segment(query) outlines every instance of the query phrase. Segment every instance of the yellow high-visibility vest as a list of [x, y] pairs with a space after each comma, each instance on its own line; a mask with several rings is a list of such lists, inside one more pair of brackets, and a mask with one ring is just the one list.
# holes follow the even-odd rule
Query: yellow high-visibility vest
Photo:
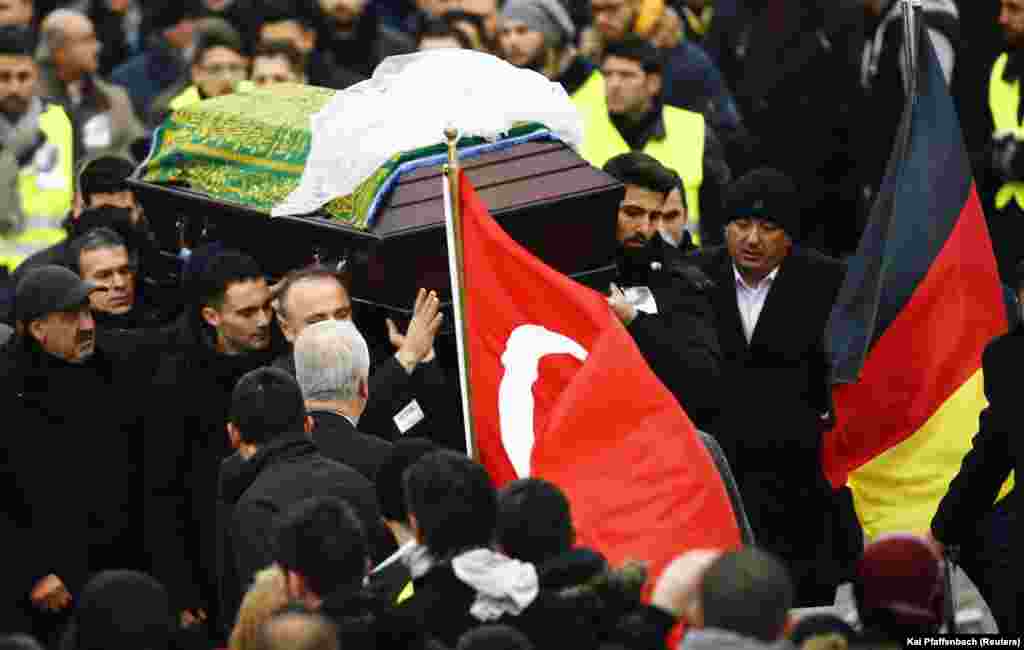
[[71, 121], [62, 107], [51, 103], [39, 117], [39, 128], [48, 142], [36, 154], [36, 160], [20, 171], [18, 178], [18, 190], [23, 214], [27, 217], [51, 217], [62, 218], [70, 208], [73, 196], [73, 131]]
[[[996, 60], [991, 72], [989, 84], [989, 103], [996, 134], [1012, 133], [1017, 139], [1024, 140], [1024, 125], [1019, 122], [1017, 117], [1021, 99], [1020, 90], [1020, 81], [1016, 80], [1011, 83], [1004, 81], [1002, 77], [1008, 60], [1008, 54], [1004, 53]], [[1024, 182], [1009, 182], [1000, 187], [996, 195], [995, 203], [996, 209], [1002, 209], [1012, 200], [1016, 202], [1019, 208], [1024, 209]]]
[[61, 223], [71, 206], [73, 195], [73, 168], [74, 144], [71, 120], [60, 105], [49, 103], [39, 118], [39, 128], [47, 142], [36, 151], [34, 160], [18, 172], [17, 183], [18, 198], [24, 220], [17, 233], [0, 240], [0, 265], [12, 270], [28, 257], [65, 239], [66, 233]]
[[[695, 243], [699, 243], [698, 228], [700, 212], [699, 192], [703, 179], [703, 162], [705, 142], [705, 120], [701, 114], [665, 105], [662, 110], [666, 137], [661, 140], [649, 140], [642, 151], [677, 172], [683, 179], [689, 218], [694, 227], [692, 231]], [[580, 156], [596, 167], [602, 167], [611, 157], [629, 152], [630, 148], [611, 120], [608, 114], [603, 76], [596, 70], [571, 97], [584, 121], [584, 138]]]

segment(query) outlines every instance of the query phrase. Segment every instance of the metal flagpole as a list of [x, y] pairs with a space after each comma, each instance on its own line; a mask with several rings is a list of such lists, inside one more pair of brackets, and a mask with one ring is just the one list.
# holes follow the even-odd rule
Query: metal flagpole
[[[905, 40], [904, 54], [906, 63], [906, 82], [907, 96], [916, 102], [918, 75], [918, 58], [920, 54], [921, 45], [918, 41], [918, 34], [924, 34], [927, 38], [927, 31], [918, 29], [918, 21], [922, 20], [922, 0], [899, 0], [903, 5]], [[956, 569], [957, 548], [946, 548], [943, 560], [943, 586], [945, 593], [943, 618], [944, 617], [945, 634], [957, 634], [954, 574]]]
[[469, 372], [469, 356], [466, 341], [467, 329], [464, 309], [465, 301], [465, 289], [464, 278], [462, 212], [460, 186], [460, 169], [457, 150], [459, 132], [454, 128], [448, 128], [444, 130], [448, 151], [448, 162], [444, 168], [444, 201], [450, 275], [453, 283], [452, 293], [463, 417], [467, 452], [471, 458], [478, 461], [478, 456], [473, 431], [470, 407], [471, 390]]
[[897, 0], [903, 4], [904, 32], [904, 58], [906, 66], [905, 85], [908, 97], [914, 96], [916, 92], [917, 80], [917, 65], [920, 45], [917, 41], [917, 22], [920, 18], [920, 13], [922, 9], [922, 0]]

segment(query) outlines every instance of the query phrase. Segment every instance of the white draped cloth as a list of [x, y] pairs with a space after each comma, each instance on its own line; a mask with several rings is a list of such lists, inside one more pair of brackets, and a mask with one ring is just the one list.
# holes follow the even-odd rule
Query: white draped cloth
[[444, 129], [456, 128], [462, 137], [477, 136], [493, 141], [519, 122], [542, 122], [554, 135], [576, 149], [583, 141], [583, 122], [562, 86], [534, 71], [518, 68], [489, 54], [460, 49], [439, 49], [386, 58], [376, 69], [372, 77], [338, 93], [311, 118], [312, 146], [298, 187], [271, 212], [275, 216], [311, 213], [335, 198], [347, 195], [395, 154], [444, 142]]

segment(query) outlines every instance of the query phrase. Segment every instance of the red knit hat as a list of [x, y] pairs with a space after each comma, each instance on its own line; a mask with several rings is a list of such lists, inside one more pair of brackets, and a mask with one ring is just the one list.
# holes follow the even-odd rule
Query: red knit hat
[[903, 625], [928, 626], [939, 625], [943, 619], [945, 597], [942, 560], [924, 539], [910, 534], [895, 534], [882, 537], [867, 547], [857, 566], [856, 585], [858, 608], [862, 622], [869, 620], [875, 612], [886, 612], [893, 622]]

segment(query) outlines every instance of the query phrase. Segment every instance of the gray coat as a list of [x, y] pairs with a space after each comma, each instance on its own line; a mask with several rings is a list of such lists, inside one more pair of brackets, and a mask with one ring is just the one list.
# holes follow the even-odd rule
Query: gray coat
[[[76, 137], [75, 158], [76, 162], [103, 155], [114, 155], [131, 158], [131, 144], [145, 135], [144, 128], [135, 114], [127, 92], [123, 87], [104, 81], [96, 76], [90, 78], [95, 92], [87, 92], [81, 104], [75, 106], [68, 94], [67, 87], [57, 78], [55, 69], [50, 65], [44, 64], [41, 68], [39, 87], [40, 95], [51, 98], [63, 104], [71, 118]], [[105, 134], [106, 129], [97, 128], [96, 117], [105, 113], [109, 116], [109, 137]]]

